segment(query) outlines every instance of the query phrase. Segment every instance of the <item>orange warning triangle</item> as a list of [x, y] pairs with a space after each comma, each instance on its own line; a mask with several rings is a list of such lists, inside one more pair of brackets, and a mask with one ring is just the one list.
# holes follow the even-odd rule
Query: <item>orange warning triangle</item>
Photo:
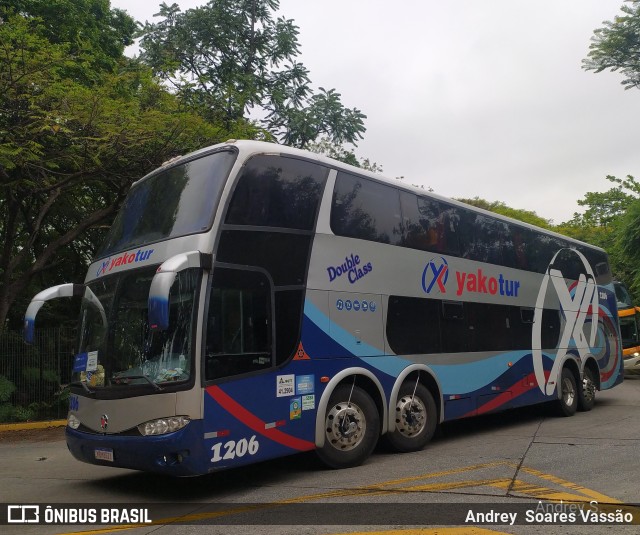
[[295, 354], [293, 360], [310, 360], [310, 356], [306, 353], [302, 344], [302, 342], [300, 342]]

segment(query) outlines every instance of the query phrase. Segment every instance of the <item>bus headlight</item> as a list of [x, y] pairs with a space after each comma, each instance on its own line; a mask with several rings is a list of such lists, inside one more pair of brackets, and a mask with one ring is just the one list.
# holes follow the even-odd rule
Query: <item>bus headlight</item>
[[67, 419], [67, 426], [74, 430], [79, 428], [81, 422], [80, 421], [74, 414], [70, 413], [69, 412]]
[[171, 417], [161, 418], [146, 422], [137, 426], [138, 430], [143, 436], [160, 435], [177, 431], [187, 425], [190, 421], [189, 417], [185, 416], [175, 416]]

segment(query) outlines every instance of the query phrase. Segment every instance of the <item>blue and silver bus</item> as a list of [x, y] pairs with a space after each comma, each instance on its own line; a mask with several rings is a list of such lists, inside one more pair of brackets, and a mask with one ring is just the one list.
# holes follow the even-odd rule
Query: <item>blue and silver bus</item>
[[196, 475], [314, 449], [325, 464], [338, 469], [364, 463], [382, 436], [395, 451], [418, 451], [430, 441], [438, 423], [523, 406], [550, 402], [564, 417], [594, 407], [596, 392], [622, 382], [622, 358], [615, 293], [607, 256], [602, 249], [448, 199], [309, 152], [263, 142], [230, 140], [169, 162], [134, 184], [82, 284], [62, 284], [39, 293], [31, 302], [25, 317], [25, 336], [32, 339], [38, 310], [48, 299], [76, 296], [81, 300], [77, 353], [74, 359], [66, 440], [73, 457], [88, 463], [180, 475]]

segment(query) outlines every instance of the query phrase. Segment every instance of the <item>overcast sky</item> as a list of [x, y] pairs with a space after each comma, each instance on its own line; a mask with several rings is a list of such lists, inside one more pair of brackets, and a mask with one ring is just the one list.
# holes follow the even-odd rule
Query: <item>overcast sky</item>
[[[640, 179], [640, 152], [636, 135], [640, 111], [640, 90], [623, 90], [619, 73], [583, 71], [580, 61], [587, 56], [592, 31], [619, 13], [624, 0], [446, 0], [280, 0], [280, 14], [295, 21], [300, 30], [301, 53], [298, 59], [309, 69], [313, 86], [337, 89], [346, 108], [357, 107], [367, 115], [365, 136], [355, 152], [380, 164], [388, 177], [403, 176], [408, 183], [422, 185], [448, 197], [482, 198], [533, 211], [557, 224], [569, 220], [580, 208], [576, 203], [589, 191], [606, 191], [613, 185], [604, 178], [609, 174], [624, 178], [628, 173]], [[151, 20], [160, 3], [153, 0], [111, 0], [111, 6], [127, 10], [137, 21]], [[203, 0], [179, 0], [182, 10], [207, 3]]]

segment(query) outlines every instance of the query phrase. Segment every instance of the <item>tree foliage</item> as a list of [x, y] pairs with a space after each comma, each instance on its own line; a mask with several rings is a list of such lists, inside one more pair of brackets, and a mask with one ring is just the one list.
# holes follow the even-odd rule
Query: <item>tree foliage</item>
[[3, 0], [3, 18], [7, 17], [9, 13], [27, 15], [31, 18], [38, 18], [40, 22], [38, 32], [51, 44], [64, 44], [68, 49], [68, 53], [79, 60], [67, 65], [68, 73], [80, 77], [86, 81], [92, 80], [102, 71], [115, 69], [122, 58], [125, 47], [132, 44], [137, 25], [134, 19], [122, 10], [110, 8], [110, 0]]
[[[353, 142], [362, 137], [364, 115], [356, 109], [345, 109], [336, 90], [312, 91], [306, 68], [296, 60], [299, 51], [298, 30], [293, 21], [272, 16], [280, 3], [276, 0], [239, 1], [218, 0], [182, 14], [177, 6], [160, 5], [160, 21], [141, 30], [144, 62], [123, 56], [124, 48], [131, 43], [139, 26], [126, 12], [111, 8], [108, 0], [6, 0], [0, 7], [0, 291], [0, 328], [19, 326], [28, 300], [39, 289], [68, 280], [81, 280], [94, 251], [132, 182], [173, 156], [232, 138], [276, 138], [302, 147], [323, 135], [332, 142]], [[250, 119], [251, 112], [261, 110], [258, 119]], [[46, 319], [46, 306], [40, 317]]]
[[615, 17], [613, 21], [603, 21], [603, 27], [595, 29], [587, 58], [583, 60], [583, 68], [598, 73], [605, 70], [618, 71], [623, 75], [622, 85], [627, 89], [634, 88], [640, 88], [640, 0], [625, 0], [625, 4], [621, 6], [621, 14]]
[[603, 248], [608, 252], [612, 271], [615, 278], [624, 282], [633, 290], [636, 295], [640, 295], [640, 280], [634, 282], [638, 274], [637, 263], [629, 253], [628, 244], [633, 238], [633, 229], [628, 226], [628, 214], [640, 200], [640, 184], [630, 175], [622, 179], [612, 176], [607, 176], [606, 180], [616, 185], [604, 192], [587, 192], [582, 200], [578, 200], [578, 204], [586, 208], [583, 213], [576, 213], [571, 220], [558, 226], [557, 231], [569, 236]]
[[354, 143], [361, 139], [365, 129], [363, 121], [365, 116], [360, 110], [344, 108], [337, 90], [320, 88], [318, 92], [312, 92], [308, 69], [296, 59], [301, 49], [298, 40], [299, 29], [292, 20], [272, 16], [279, 6], [279, 0], [213, 0], [205, 5], [182, 12], [177, 4], [161, 4], [158, 23], [146, 23], [140, 34], [141, 60], [152, 67], [155, 73], [173, 88], [182, 101], [212, 121], [220, 121], [228, 126], [252, 115], [266, 131], [265, 135], [290, 145], [302, 148], [324, 136], [334, 143]]
[[[131, 183], [171, 156], [225, 139], [231, 133], [182, 110], [176, 99], [154, 81], [149, 69], [124, 61], [119, 70], [111, 67], [103, 71], [93, 71], [92, 81], [69, 76], [73, 65], [91, 58], [91, 48], [75, 51], [72, 43], [49, 41], [49, 25], [27, 14], [16, 15], [6, 13], [0, 26], [0, 135], [0, 230], [0, 326], [4, 326], [11, 305], [26, 297], [26, 290], [34, 277], [44, 278], [53, 273], [78, 274], [92, 255], [102, 228], [109, 224]], [[23, 307], [11, 317], [14, 326], [24, 311]]]
[[383, 169], [382, 166], [366, 158], [359, 158], [355, 153], [353, 149], [347, 149], [344, 145], [337, 143], [333, 143], [324, 137], [319, 140], [311, 143], [307, 146], [307, 150], [323, 155], [338, 161], [373, 172], [382, 173]]

